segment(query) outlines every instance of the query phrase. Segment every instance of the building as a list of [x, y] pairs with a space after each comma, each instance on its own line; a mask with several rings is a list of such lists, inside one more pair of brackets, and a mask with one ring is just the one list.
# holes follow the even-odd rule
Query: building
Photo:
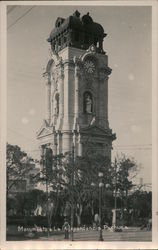
[[51, 147], [54, 154], [63, 153], [71, 151], [73, 145], [75, 150], [75, 155], [83, 155], [95, 152], [103, 154], [111, 159], [112, 141], [116, 138], [109, 126], [108, 117], [108, 81], [111, 70], [108, 65], [108, 57], [103, 49], [103, 40], [106, 36], [103, 27], [99, 24], [93, 21], [92, 17], [88, 13], [81, 17], [79, 12], [75, 10], [75, 13], [67, 18], [58, 17], [56, 21], [55, 26], [51, 32], [48, 41], [51, 46], [52, 55], [47, 65], [44, 75], [46, 82], [46, 116], [42, 126], [37, 133], [37, 137], [42, 151], [47, 146]]

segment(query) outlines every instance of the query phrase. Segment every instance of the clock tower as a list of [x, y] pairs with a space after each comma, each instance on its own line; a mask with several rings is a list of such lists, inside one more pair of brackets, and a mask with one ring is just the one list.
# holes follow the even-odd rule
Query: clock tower
[[67, 18], [58, 17], [48, 39], [47, 39], [51, 46], [52, 55], [46, 67], [46, 71], [44, 75], [46, 83], [46, 115], [42, 126], [37, 133], [37, 138], [42, 149], [48, 145], [52, 148], [54, 154], [64, 153], [72, 150], [73, 145], [75, 149], [75, 155], [82, 155], [94, 153], [103, 154], [111, 159], [112, 141], [117, 138], [109, 127], [108, 116], [108, 81], [111, 70], [108, 66], [108, 57], [103, 49], [103, 40], [106, 36], [103, 27], [99, 24], [93, 21], [92, 17], [88, 13], [80, 18], [80, 14], [77, 10], [75, 13]]

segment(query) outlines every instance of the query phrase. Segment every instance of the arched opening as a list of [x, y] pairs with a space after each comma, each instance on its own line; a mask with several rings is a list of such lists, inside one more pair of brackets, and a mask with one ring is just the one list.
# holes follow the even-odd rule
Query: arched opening
[[86, 91], [83, 96], [83, 109], [84, 113], [91, 114], [93, 111], [93, 98], [91, 92], [87, 91]]

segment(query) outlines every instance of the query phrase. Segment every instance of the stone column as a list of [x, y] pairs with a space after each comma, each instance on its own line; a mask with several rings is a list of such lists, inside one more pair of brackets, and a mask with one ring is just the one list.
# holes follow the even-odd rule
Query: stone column
[[46, 86], [46, 103], [45, 107], [46, 105], [46, 109], [45, 114], [46, 112], [45, 119], [49, 122], [50, 122], [51, 114], [51, 82], [49, 78], [50, 77], [47, 77]]
[[61, 154], [62, 152], [62, 135], [60, 131], [58, 131], [58, 153]]
[[99, 83], [100, 87], [99, 92], [99, 122], [100, 126], [102, 126], [108, 128], [108, 79], [106, 75], [104, 74], [106, 73], [100, 72], [99, 79]]
[[74, 129], [78, 128], [77, 127], [79, 115], [79, 85], [80, 71], [79, 62], [77, 58], [75, 56], [74, 60], [75, 66], [75, 88], [74, 103]]
[[105, 76], [104, 81], [103, 85], [104, 84], [103, 88], [104, 87], [105, 98], [102, 100], [104, 100], [104, 104], [105, 118], [105, 125], [108, 129], [109, 125], [108, 120], [108, 78], [109, 77]]
[[59, 85], [59, 93], [60, 97], [59, 102], [59, 114], [60, 116], [63, 115], [63, 110], [64, 112], [63, 108], [64, 110], [64, 99], [63, 86], [64, 88], [63, 83], [64, 79], [64, 75], [62, 71], [62, 68], [61, 71], [59, 78], [59, 82], [60, 80]]
[[68, 118], [69, 112], [69, 66], [67, 61], [64, 65], [64, 77], [65, 75], [64, 82], [64, 124], [63, 129], [65, 130], [69, 130], [69, 116]]
[[57, 124], [57, 130], [60, 130], [62, 125], [63, 116], [64, 112], [64, 76], [61, 62], [60, 65], [60, 73], [58, 78], [58, 82], [59, 90], [58, 89], [59, 95], [59, 115], [57, 121], [58, 119]]
[[64, 131], [66, 132], [63, 132], [62, 137], [62, 153], [69, 152], [71, 152], [72, 148], [72, 132], [68, 131]]
[[97, 122], [99, 117], [100, 117], [101, 113], [101, 103], [102, 99], [101, 101], [102, 94], [101, 89], [101, 81], [97, 78], [96, 77], [96, 82], [98, 82], [97, 85], [96, 89], [97, 87], [96, 100], [96, 114]]
[[73, 140], [72, 140], [74, 147], [74, 156], [76, 157], [78, 154], [78, 139], [77, 132], [75, 131], [73, 131]]
[[74, 66], [72, 61], [66, 60], [64, 63], [64, 115], [63, 126], [63, 130], [67, 131], [72, 130], [73, 126], [73, 119], [74, 113], [73, 115], [74, 107], [74, 94], [73, 96], [74, 90]]
[[[40, 152], [40, 157], [42, 161], [43, 160], [44, 158], [44, 150], [46, 145], [41, 145], [39, 146]], [[40, 167], [43, 172], [44, 166], [43, 162], [41, 161], [40, 166]]]
[[106, 66], [104, 74], [104, 83], [103, 83], [105, 95], [104, 103], [105, 115], [105, 123], [107, 124], [105, 124], [107, 128], [109, 128], [108, 115], [108, 85], [109, 75], [110, 75], [112, 70], [107, 66]]

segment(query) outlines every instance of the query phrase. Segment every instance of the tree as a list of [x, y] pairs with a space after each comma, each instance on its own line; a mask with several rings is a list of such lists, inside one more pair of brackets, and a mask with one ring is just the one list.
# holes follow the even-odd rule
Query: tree
[[56, 217], [60, 218], [61, 209], [62, 211], [61, 204], [63, 208], [64, 206], [63, 201], [66, 199], [61, 199], [62, 196], [63, 186], [65, 187], [66, 183], [66, 179], [64, 177], [64, 173], [63, 160], [64, 158], [62, 154], [58, 155], [53, 155], [52, 149], [48, 147], [47, 146], [44, 150], [40, 163], [42, 169], [40, 177], [39, 176], [38, 181], [43, 183], [44, 185], [45, 183], [46, 191], [46, 201], [45, 199], [46, 208], [47, 220], [48, 228], [50, 228], [52, 224], [52, 217], [53, 219], [54, 223], [59, 224], [57, 223], [56, 222]]
[[7, 197], [9, 194], [14, 185], [16, 188], [17, 183], [26, 179], [24, 178], [29, 176], [33, 180], [39, 174], [33, 175], [32, 172], [35, 168], [34, 160], [30, 157], [25, 152], [21, 150], [19, 146], [15, 145], [12, 145], [7, 143], [7, 157], [6, 161], [7, 169]]
[[79, 218], [80, 216], [79, 222], [83, 216], [84, 213], [85, 217], [90, 217], [90, 209], [91, 211], [91, 219], [98, 210], [98, 173], [101, 172], [103, 173], [102, 183], [104, 184], [103, 189], [103, 201], [104, 199], [103, 208], [103, 212], [104, 216], [103, 220], [108, 221], [110, 220], [111, 212], [112, 208], [114, 208], [114, 199], [113, 194], [116, 186], [116, 191], [119, 191], [120, 198], [122, 204], [120, 204], [123, 212], [125, 207], [127, 209], [127, 199], [129, 192], [133, 186], [133, 181], [139, 171], [139, 167], [135, 160], [125, 156], [117, 157], [114, 164], [109, 161], [111, 160], [102, 155], [94, 154], [89, 156], [81, 157], [76, 158], [75, 163], [75, 185], [74, 189], [75, 195], [75, 204], [78, 209], [76, 213]]
[[125, 216], [125, 212], [128, 208], [127, 203], [128, 205], [128, 200], [129, 192], [133, 187], [134, 186], [133, 181], [134, 179], [137, 175], [139, 173], [140, 167], [133, 158], [126, 157], [125, 155], [121, 155], [120, 157], [118, 156], [116, 157], [114, 162], [111, 167], [111, 176], [113, 180], [113, 185], [114, 195], [116, 196], [115, 199], [117, 199], [117, 208], [120, 208], [121, 210], [121, 219], [123, 223]]
[[151, 218], [152, 212], [152, 192], [148, 192], [139, 190], [137, 190], [130, 195], [129, 194], [128, 201], [128, 210], [132, 211], [131, 212], [132, 218], [131, 217], [132, 223], [139, 223], [148, 219]]
[[[78, 157], [76, 160], [75, 165], [76, 169], [75, 176], [75, 193], [76, 201], [75, 199], [76, 209], [76, 215], [78, 219], [78, 223], [81, 224], [81, 219], [91, 225], [93, 220], [95, 212], [98, 212], [98, 194], [99, 188], [98, 177], [98, 173], [101, 172], [103, 173], [103, 178], [102, 180], [104, 184], [104, 186], [111, 181], [109, 177], [110, 173], [109, 171], [110, 165], [110, 160], [109, 158], [102, 155], [94, 154], [92, 155], [88, 155], [84, 157]], [[89, 223], [88, 222], [86, 218], [89, 218]]]
[[23, 216], [27, 215], [31, 215], [35, 214], [35, 212], [38, 206], [41, 206], [43, 209], [44, 203], [45, 205], [46, 194], [41, 190], [34, 189], [27, 192], [21, 192], [16, 194], [15, 197], [16, 204], [15, 205], [17, 213], [18, 214]]
[[[43, 171], [43, 181], [47, 181], [50, 187], [52, 187], [54, 194], [51, 198], [55, 205], [54, 216], [56, 212], [66, 215], [70, 216], [70, 210], [73, 205], [74, 214], [77, 220], [77, 225], [79, 226], [84, 223], [92, 223], [95, 213], [98, 213], [98, 203], [99, 182], [98, 173], [102, 171], [103, 175], [102, 182], [104, 183], [103, 192], [103, 200], [105, 201], [103, 205], [103, 212], [108, 215], [104, 217], [105, 221], [110, 220], [111, 213], [111, 209], [114, 208], [114, 198], [113, 193], [115, 189], [116, 171], [117, 173], [117, 178], [116, 189], [120, 194], [120, 199], [123, 203], [122, 208], [126, 206], [125, 202], [129, 191], [133, 185], [132, 181], [136, 174], [138, 170], [137, 165], [135, 161], [124, 156], [116, 159], [115, 164], [111, 164], [110, 159], [102, 155], [95, 154], [91, 155], [87, 155], [82, 157], [78, 157], [74, 158], [72, 153], [68, 153], [63, 156], [63, 155], [52, 156], [52, 160], [45, 159], [45, 155], [42, 161], [44, 166]], [[107, 190], [107, 184], [109, 184], [111, 190]], [[46, 165], [49, 165], [49, 172], [46, 168]], [[50, 164], [46, 164], [47, 161]], [[71, 184], [73, 179], [73, 185]], [[91, 218], [88, 221], [87, 218]], [[113, 166], [116, 165], [116, 168]]]

